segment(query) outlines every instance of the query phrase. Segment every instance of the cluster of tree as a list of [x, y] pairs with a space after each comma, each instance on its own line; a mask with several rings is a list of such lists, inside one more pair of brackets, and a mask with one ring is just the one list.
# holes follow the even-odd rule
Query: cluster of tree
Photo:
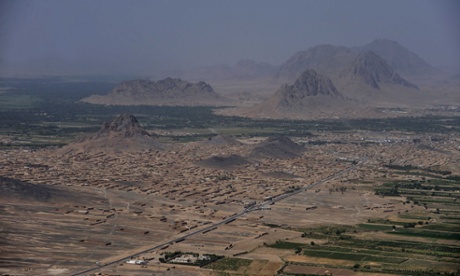
[[344, 192], [346, 192], [347, 188], [348, 187], [342, 186], [339, 187], [337, 187], [329, 188], [329, 192], [331, 195], [333, 191], [338, 192], [340, 191], [343, 196]]
[[203, 254], [204, 258], [199, 259], [199, 255], [198, 253], [188, 252], [174, 251], [176, 252], [166, 252], [164, 253], [164, 257], [159, 258], [160, 263], [167, 263], [174, 259], [183, 255], [190, 255], [196, 258], [198, 258], [192, 262], [191, 260], [187, 263], [182, 263], [185, 265], [190, 265], [203, 267], [204, 266], [219, 259], [223, 258], [223, 256], [219, 256], [214, 254]]

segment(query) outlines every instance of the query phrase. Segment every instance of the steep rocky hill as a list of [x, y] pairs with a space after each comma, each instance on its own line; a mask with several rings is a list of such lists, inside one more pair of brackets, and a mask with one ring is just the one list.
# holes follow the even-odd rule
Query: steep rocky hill
[[259, 144], [250, 152], [249, 157], [257, 159], [263, 158], [284, 159], [288, 159], [297, 157], [301, 155], [306, 149], [302, 146], [294, 142], [287, 137], [283, 136], [275, 136], [267, 139]]
[[97, 133], [84, 137], [82, 141], [89, 140], [95, 140], [107, 137], [114, 136], [118, 136], [128, 138], [139, 136], [150, 137], [152, 136], [142, 127], [140, 125], [137, 119], [134, 115], [128, 114], [122, 114], [115, 118], [110, 121], [104, 122], [100, 129]]
[[307, 69], [297, 78], [295, 82], [291, 85], [286, 84], [281, 87], [276, 94], [277, 95], [284, 98], [289, 98], [293, 99], [297, 101], [309, 96], [319, 96], [319, 95], [335, 97], [341, 97], [341, 95], [334, 86], [330, 79], [321, 74], [317, 73], [316, 71], [311, 69]]
[[226, 169], [231, 170], [250, 163], [247, 159], [239, 155], [233, 154], [234, 155], [226, 156], [213, 156], [203, 160], [197, 161], [196, 164], [203, 167], [208, 167], [210, 168], [226, 170]]
[[43, 185], [39, 185], [26, 182], [11, 178], [4, 177], [0, 176], [0, 197], [10, 198], [16, 198], [29, 200], [48, 201], [52, 196], [53, 192], [55, 192], [54, 188]]
[[336, 116], [345, 108], [350, 106], [352, 102], [339, 92], [330, 79], [314, 70], [306, 69], [297, 79], [293, 84], [283, 84], [273, 96], [260, 103], [248, 108], [243, 108], [231, 110], [224, 110], [221, 112], [233, 112], [238, 113], [244, 116], [253, 117], [285, 118], [300, 119], [324, 116], [322, 117]]
[[337, 90], [330, 79], [318, 73], [314, 70], [308, 69], [302, 73], [292, 85], [285, 84], [281, 86], [279, 90], [275, 93], [274, 98], [277, 100], [270, 99], [268, 100], [276, 103], [275, 109], [282, 110], [297, 110], [303, 107], [308, 107], [312, 100], [313, 99], [319, 99], [324, 96], [324, 100], [329, 102], [335, 98], [339, 98], [343, 99], [343, 97]]
[[176, 78], [167, 78], [159, 81], [137, 80], [127, 81], [123, 82], [106, 95], [93, 95], [81, 100], [93, 104], [116, 105], [182, 105], [186, 106], [203, 105], [226, 105], [231, 101], [216, 93], [210, 85], [202, 81], [196, 83], [192, 83]]
[[[384, 116], [378, 109], [385, 108], [405, 107], [403, 108], [426, 106], [431, 101], [427, 92], [420, 89], [417, 85], [401, 76], [385, 59], [372, 51], [367, 50], [363, 47], [350, 49], [345, 47], [328, 45], [319, 45], [297, 53], [281, 65], [277, 80], [289, 82], [280, 87], [273, 96], [251, 107], [245, 107], [223, 110], [218, 112], [225, 115], [239, 115], [251, 117], [303, 119], [345, 117]], [[369, 45], [379, 50], [386, 45], [391, 49], [385, 52], [390, 60], [406, 57], [407, 62], [399, 64], [393, 61], [396, 66], [405, 70], [419, 65], [429, 71], [430, 66], [416, 55], [395, 42], [380, 40]], [[404, 63], [408, 67], [403, 67]]]
[[337, 72], [344, 68], [348, 68], [356, 60], [357, 56], [363, 53], [371, 51], [380, 57], [395, 71], [404, 75], [423, 75], [436, 73], [438, 71], [423, 59], [397, 42], [385, 39], [378, 39], [362, 47], [349, 48], [341, 46], [325, 45], [314, 46], [304, 51], [297, 52], [281, 65], [278, 75], [279, 78], [286, 80], [292, 80], [296, 78], [306, 69], [314, 69], [331, 77]]
[[307, 69], [314, 69], [322, 73], [330, 73], [338, 70], [346, 66], [352, 62], [356, 54], [346, 47], [329, 45], [318, 45], [310, 48], [304, 51], [297, 52], [281, 65], [278, 75], [278, 78], [285, 80], [292, 80], [297, 78]]
[[82, 152], [105, 152], [109, 153], [124, 152], [134, 152], [146, 150], [160, 150], [164, 148], [164, 145], [157, 141], [155, 137], [146, 131], [139, 123], [135, 116], [127, 114], [121, 114], [121, 115], [103, 124], [101, 128], [98, 132], [78, 138], [72, 143], [64, 147], [60, 151], [61, 153]]
[[376, 89], [380, 89], [380, 82], [388, 83], [402, 86], [417, 89], [419, 88], [416, 85], [409, 82], [403, 78], [399, 76], [384, 59], [377, 55], [371, 51], [367, 51], [359, 54], [351, 65], [348, 69], [349, 73], [357, 80], [362, 81], [371, 87]]
[[431, 74], [436, 73], [436, 69], [423, 59], [413, 52], [404, 47], [400, 44], [398, 42], [386, 39], [377, 39], [362, 47], [357, 48], [358, 51], [371, 51], [375, 53], [379, 56], [383, 58], [392, 68], [398, 72], [405, 74], [411, 75], [424, 74]]

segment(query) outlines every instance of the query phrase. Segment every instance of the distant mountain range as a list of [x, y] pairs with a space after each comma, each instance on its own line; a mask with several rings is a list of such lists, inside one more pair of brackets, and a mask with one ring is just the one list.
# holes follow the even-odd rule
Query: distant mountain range
[[322, 73], [326, 72], [330, 73], [347, 66], [356, 59], [356, 56], [363, 52], [373, 52], [382, 58], [398, 73], [407, 76], [411, 75], [430, 74], [440, 72], [423, 59], [397, 42], [385, 39], [377, 39], [364, 46], [349, 48], [341, 46], [327, 45], [319, 45], [311, 47], [309, 49], [295, 53], [285, 62], [278, 66], [263, 62], [258, 62], [251, 60], [242, 60], [233, 66], [225, 64], [205, 67], [199, 67], [191, 70], [170, 72], [170, 74], [187, 79], [220, 80], [251, 80], [259, 78], [280, 78], [286, 80], [294, 80], [306, 69], [314, 69]]
[[377, 39], [372, 42], [362, 47], [355, 48], [355, 50], [360, 51], [371, 51], [381, 57], [396, 71], [402, 74], [409, 75], [429, 74], [433, 74], [439, 71], [423, 59], [411, 51], [399, 44], [398, 42], [386, 39]]
[[221, 105], [228, 105], [231, 101], [216, 93], [210, 85], [202, 81], [195, 83], [191, 83], [178, 78], [167, 78], [158, 81], [138, 80], [124, 81], [110, 92], [106, 95], [93, 95], [80, 101], [94, 104], [115, 105], [180, 105], [184, 106], [203, 105], [210, 105], [214, 106]]
[[[211, 67], [203, 67], [195, 70], [179, 73], [191, 79], [209, 79], [217, 82], [224, 81], [225, 85], [223, 89], [227, 89], [229, 82], [233, 87], [234, 101], [215, 92], [211, 85], [203, 81], [193, 83], [177, 78], [169, 77], [158, 81], [142, 80], [133, 80], [123, 82], [106, 95], [93, 95], [82, 100], [87, 103], [110, 105], [176, 105], [195, 106], [199, 105], [220, 106], [238, 106], [243, 101], [241, 95], [248, 95], [247, 99], [254, 99], [258, 97], [251, 98], [251, 85], [269, 82], [273, 94], [269, 96], [270, 90], [265, 89], [264, 100], [251, 107], [239, 107], [218, 112], [225, 115], [247, 116], [252, 117], [289, 118], [302, 119], [309, 118], [356, 117], [363, 116], [363, 112], [378, 108], [412, 107], [430, 104], [433, 95], [428, 96], [426, 89], [422, 89], [412, 80], [420, 81], [424, 84], [433, 76], [440, 72], [415, 54], [394, 41], [378, 39], [364, 46], [352, 48], [329, 45], [318, 45], [296, 53], [279, 66], [247, 60], [241, 61], [234, 66], [222, 65]], [[280, 88], [276, 92], [275, 84]], [[249, 80], [246, 85], [241, 84]]]
[[387, 62], [382, 58], [373, 52], [369, 51], [367, 52], [362, 52], [358, 54], [354, 61], [350, 66], [348, 70], [348, 74], [354, 77], [358, 80], [363, 82], [368, 85], [372, 88], [376, 89], [380, 89], [380, 83], [389, 83], [399, 85], [405, 87], [417, 89], [419, 88], [416, 85], [411, 83], [399, 76]]
[[[220, 111], [220, 114], [256, 117], [303, 119], [310, 118], [357, 117], [369, 114], [370, 110], [378, 108], [406, 107], [419, 105], [426, 102], [427, 95], [414, 83], [401, 76], [399, 72], [405, 76], [420, 77], [436, 73], [435, 69], [415, 54], [393, 41], [379, 39], [363, 47], [356, 48], [328, 45], [319, 45], [296, 53], [281, 65], [275, 78], [279, 81], [286, 82], [268, 99], [251, 107], [231, 109], [224, 111]], [[379, 55], [374, 50], [385, 55], [386, 59]], [[391, 64], [395, 65], [399, 70], [393, 68]]]
[[313, 69], [307, 69], [291, 84], [284, 84], [278, 89], [274, 95], [263, 101], [259, 104], [246, 108], [236, 108], [231, 115], [235, 115], [239, 114], [245, 116], [252, 117], [275, 118], [281, 118], [302, 119], [306, 117], [317, 117], [317, 115], [326, 113], [329, 118], [331, 114], [325, 111], [341, 109], [345, 106], [352, 104], [353, 102], [340, 93], [329, 78]]
[[364, 55], [368, 55], [372, 53], [378, 56], [386, 63], [385, 66], [398, 73], [408, 76], [428, 74], [434, 74], [437, 70], [417, 55], [394, 41], [383, 39], [378, 39], [362, 47], [349, 48], [341, 46], [325, 45], [320, 45], [312, 47], [304, 51], [298, 52], [292, 56], [284, 63], [280, 67], [277, 77], [287, 80], [291, 80], [296, 78], [306, 69], [315, 69], [322, 73], [333, 74], [349, 66], [356, 61], [360, 55], [362, 60]]

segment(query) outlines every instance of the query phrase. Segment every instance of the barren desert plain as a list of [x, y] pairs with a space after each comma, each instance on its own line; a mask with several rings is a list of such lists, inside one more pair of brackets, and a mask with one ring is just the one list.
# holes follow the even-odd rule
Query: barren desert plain
[[53, 97], [3, 93], [0, 163], [1, 218], [0, 227], [0, 274], [5, 275], [455, 275], [459, 273], [460, 241], [459, 219], [460, 173], [460, 143], [458, 110], [430, 110], [424, 115], [410, 117], [356, 120], [302, 121], [236, 118], [214, 115], [209, 107], [96, 107], [87, 104], [62, 101]]

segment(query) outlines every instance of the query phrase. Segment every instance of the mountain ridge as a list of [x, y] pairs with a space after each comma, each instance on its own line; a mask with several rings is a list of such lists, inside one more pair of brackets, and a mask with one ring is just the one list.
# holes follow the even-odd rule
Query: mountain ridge
[[385, 60], [373, 52], [371, 51], [366, 51], [358, 54], [355, 60], [351, 65], [349, 69], [350, 73], [371, 87], [376, 89], [380, 89], [380, 83], [383, 82], [391, 83], [402, 86], [417, 89], [418, 91], [418, 87], [415, 84], [411, 83], [403, 78], [397, 73], [393, 69]]
[[204, 81], [200, 81], [193, 83], [177, 78], [171, 78], [169, 77], [158, 81], [142, 80], [141, 79], [125, 81], [121, 83], [106, 95], [93, 95], [80, 101], [94, 104], [117, 105], [182, 105], [186, 106], [203, 105], [225, 105], [229, 100], [216, 93], [212, 87]]
[[436, 73], [437, 69], [436, 69], [426, 61], [412, 51], [403, 46], [399, 43], [395, 41], [387, 39], [376, 39], [368, 44], [361, 47], [357, 47], [357, 50], [362, 51], [371, 51], [375, 53], [382, 58], [396, 71], [404, 74], [413, 75], [423, 74], [423, 75]]

